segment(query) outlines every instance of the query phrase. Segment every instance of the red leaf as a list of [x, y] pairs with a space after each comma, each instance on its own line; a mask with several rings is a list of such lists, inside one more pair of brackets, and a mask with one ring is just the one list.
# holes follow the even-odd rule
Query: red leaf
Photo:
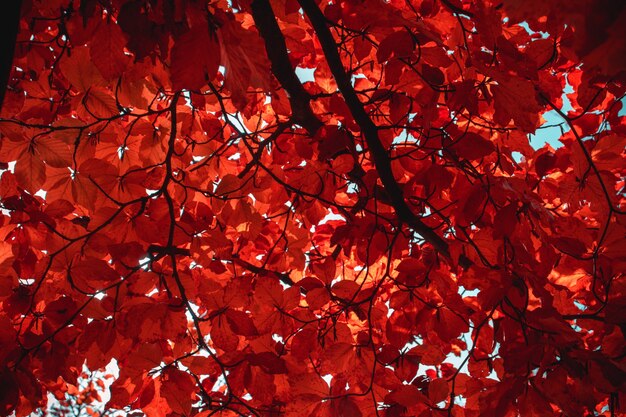
[[587, 249], [584, 243], [577, 239], [568, 237], [559, 237], [554, 240], [554, 246], [560, 251], [564, 253], [575, 257], [579, 257], [586, 253]]
[[45, 166], [42, 160], [37, 156], [32, 153], [27, 151], [18, 160], [15, 166], [15, 176], [19, 185], [33, 194], [39, 190], [45, 182], [46, 178]]
[[410, 33], [404, 29], [393, 33], [388, 36], [380, 42], [376, 55], [378, 62], [383, 63], [389, 60], [392, 56], [396, 58], [408, 58], [412, 54], [414, 47], [414, 41]]
[[72, 49], [70, 55], [65, 59], [61, 60], [60, 65], [64, 75], [78, 91], [85, 92], [96, 86], [104, 86], [106, 83], [102, 76], [90, 58], [89, 47], [83, 46]]
[[265, 91], [269, 89], [270, 83], [270, 68], [263, 41], [255, 30], [251, 28], [244, 28], [233, 19], [227, 19], [223, 24], [218, 32], [221, 46], [221, 63], [225, 68], [225, 86], [231, 91], [234, 103], [238, 109], [242, 109], [248, 101], [247, 92], [249, 87], [259, 88]]
[[385, 397], [385, 402], [397, 403], [405, 407], [410, 407], [417, 404], [421, 403], [425, 403], [428, 401], [420, 391], [413, 385], [401, 385]]
[[92, 87], [87, 92], [84, 101], [86, 109], [93, 115], [99, 118], [108, 118], [119, 113], [115, 99], [107, 90], [97, 87]]
[[160, 391], [161, 396], [166, 399], [172, 411], [186, 416], [190, 413], [195, 393], [196, 384], [192, 376], [187, 373], [177, 369], [169, 368], [164, 374], [164, 379], [161, 386]]
[[92, 289], [96, 289], [112, 283], [120, 279], [121, 277], [107, 262], [96, 258], [86, 258], [77, 262], [73, 263], [70, 270], [71, 278], [75, 285], [84, 290], [91, 288]]
[[431, 403], [435, 405], [439, 403], [448, 399], [449, 393], [449, 387], [448, 383], [445, 379], [439, 378], [431, 381], [428, 386], [428, 395]]
[[460, 137], [453, 145], [452, 149], [454, 149], [459, 156], [469, 160], [478, 160], [490, 154], [495, 150], [495, 146], [490, 140], [471, 132], [467, 132]]
[[542, 177], [551, 170], [554, 166], [556, 162], [556, 156], [551, 152], [546, 152], [538, 156], [535, 161], [535, 170], [538, 176]]
[[494, 238], [511, 237], [515, 230], [518, 222], [517, 213], [517, 208], [516, 204], [509, 204], [501, 209], [497, 211], [497, 212], [494, 218], [493, 227], [493, 234]]
[[131, 58], [123, 52], [126, 45], [126, 40], [119, 26], [111, 21], [102, 20], [98, 26], [93, 38], [90, 48], [90, 55], [95, 66], [106, 80], [112, 80], [121, 76], [126, 69]]
[[198, 24], [177, 38], [175, 41], [171, 51], [171, 67], [170, 69], [172, 81], [174, 88], [179, 89], [199, 90], [215, 77], [219, 66], [220, 48], [216, 34], [212, 33], [209, 23], [205, 20], [202, 24]]
[[243, 312], [238, 310], [228, 309], [225, 313], [231, 328], [235, 334], [244, 336], [248, 337], [257, 335], [258, 333], [251, 318]]
[[360, 285], [353, 281], [343, 280], [338, 282], [332, 286], [332, 291], [334, 295], [344, 300], [351, 301], [354, 297], [358, 295], [358, 291], [362, 288]]
[[520, 78], [506, 75], [498, 78], [498, 84], [492, 87], [495, 103], [496, 112], [494, 115], [494, 120], [503, 126], [507, 126], [512, 118], [517, 126], [527, 133], [534, 133], [539, 124], [539, 111], [542, 109], [537, 100], [536, 95], [535, 88], [531, 82]]

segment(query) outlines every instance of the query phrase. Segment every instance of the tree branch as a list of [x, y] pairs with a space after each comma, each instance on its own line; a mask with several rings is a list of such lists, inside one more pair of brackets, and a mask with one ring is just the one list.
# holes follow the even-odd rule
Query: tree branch
[[[295, 283], [291, 278], [289, 273], [270, 270], [263, 267], [256, 266], [240, 258], [235, 254], [233, 254], [231, 259], [227, 260], [242, 267], [250, 272], [257, 274], [264, 274], [276, 277], [279, 280], [286, 285], [291, 286], [295, 285]], [[192, 255], [189, 249], [170, 246], [162, 246], [153, 244], [148, 247], [147, 252], [151, 255], [156, 255], [159, 260], [166, 255], [173, 256], [184, 256], [188, 257]]]
[[251, 5], [253, 18], [259, 32], [264, 40], [268, 57], [271, 63], [271, 68], [274, 75], [288, 94], [294, 121], [305, 128], [310, 134], [314, 134], [323, 124], [311, 110], [310, 105], [311, 96], [306, 91], [295, 73], [290, 61], [285, 39], [276, 20], [275, 15], [268, 0], [254, 0]]
[[[411, 210], [405, 201], [402, 189], [393, 176], [391, 164], [387, 151], [380, 141], [377, 128], [366, 112], [355, 91], [352, 86], [351, 81], [342, 64], [335, 41], [326, 23], [326, 18], [313, 0], [298, 0], [306, 15], [309, 19], [317, 35], [331, 71], [341, 93], [354, 119], [361, 129], [374, 161], [375, 166], [385, 190], [389, 197], [399, 219], [408, 225], [420, 235], [447, 259], [451, 260], [447, 242], [419, 219]], [[463, 268], [468, 267], [471, 263], [468, 258], [463, 257], [458, 261]]]
[[2, 35], [0, 38], [0, 52], [2, 56], [2, 61], [0, 65], [0, 111], [2, 108], [3, 102], [6, 90], [10, 80], [10, 75], [12, 67], [16, 39], [19, 30], [20, 14], [22, 0], [10, 0], [4, 5], [0, 20], [2, 31]]

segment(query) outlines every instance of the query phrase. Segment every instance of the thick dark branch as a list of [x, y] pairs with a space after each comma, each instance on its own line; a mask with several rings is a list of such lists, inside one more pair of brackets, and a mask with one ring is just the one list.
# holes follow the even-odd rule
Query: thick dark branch
[[448, 0], [442, 0], [441, 2], [448, 8], [455, 13], [460, 15], [464, 15], [470, 18], [474, 17], [473, 13], [472, 13], [461, 8], [455, 5], [451, 2]]
[[246, 165], [242, 171], [238, 174], [238, 178], [242, 179], [246, 176], [249, 171], [254, 167], [258, 165], [260, 159], [265, 149], [269, 144], [274, 142], [287, 128], [287, 124], [279, 124], [274, 132], [260, 143], [256, 151], [252, 154], [252, 158]]
[[595, 313], [591, 313], [583, 314], [585, 313], [577, 314], [572, 314], [564, 315], [561, 317], [565, 320], [585, 320], [583, 319], [592, 320], [603, 322], [606, 322], [606, 319], [604, 317], [598, 316], [599, 311]]
[[315, 115], [310, 108], [310, 96], [303, 87], [291, 64], [285, 40], [276, 20], [274, 13], [268, 0], [253, 0], [252, 5], [252, 15], [258, 30], [265, 42], [266, 49], [273, 73], [287, 93], [290, 101], [294, 121], [305, 128], [310, 134], [314, 134], [323, 124]]
[[251, 272], [255, 274], [264, 274], [276, 277], [278, 279], [284, 284], [291, 287], [295, 285], [294, 281], [291, 278], [289, 273], [285, 273], [269, 270], [263, 267], [259, 267], [252, 264], [240, 258], [233, 254], [233, 262]]
[[0, 40], [0, 51], [2, 58], [0, 66], [0, 110], [1, 110], [11, 71], [15, 45], [19, 27], [21, 4], [22, 0], [9, 0], [3, 7], [3, 11], [0, 15], [0, 21], [2, 29]]
[[166, 247], [152, 244], [148, 246], [147, 252], [151, 255], [172, 255], [187, 256], [191, 256], [189, 249], [183, 248], [173, 247], [175, 246]]
[[[346, 73], [340, 58], [335, 41], [326, 23], [325, 17], [313, 0], [299, 0], [300, 5], [309, 19], [317, 35], [332, 73], [337, 83], [339, 89], [355, 121], [360, 127], [370, 151], [382, 183], [400, 220], [408, 225], [428, 242], [449, 261], [450, 255], [447, 242], [418, 218], [411, 210], [405, 201], [402, 189], [393, 176], [390, 158], [378, 135], [378, 129], [366, 112], [355, 91], [352, 86], [350, 76]], [[469, 266], [469, 260], [463, 258], [460, 262], [463, 267]]]
[[[240, 258], [235, 253], [229, 261], [234, 263], [255, 274], [263, 274], [273, 276], [286, 285], [291, 286], [295, 285], [294, 281], [291, 278], [289, 273], [279, 272], [267, 269], [263, 267], [256, 266]], [[156, 256], [156, 259], [160, 259], [166, 255], [173, 256], [191, 256], [190, 250], [185, 248], [180, 248], [172, 246], [162, 246], [153, 244], [148, 247], [147, 252], [152, 256]]]
[[586, 146], [585, 145], [583, 139], [576, 128], [572, 121], [573, 119], [566, 114], [558, 107], [550, 101], [548, 97], [541, 93], [540, 92], [540, 97], [560, 116], [569, 127], [574, 135], [579, 146], [590, 168], [594, 173], [600, 185], [605, 198], [609, 207], [609, 217], [614, 213], [622, 214], [626, 214], [626, 211], [620, 209], [614, 206], [612, 196], [607, 187], [602, 176]]

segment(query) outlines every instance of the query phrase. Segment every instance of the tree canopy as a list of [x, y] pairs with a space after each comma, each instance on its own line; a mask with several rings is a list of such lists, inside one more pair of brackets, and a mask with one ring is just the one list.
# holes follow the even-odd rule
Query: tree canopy
[[[553, 0], [24, 0], [0, 120], [0, 414], [22, 416], [46, 406], [49, 397], [77, 393], [86, 368], [95, 371], [114, 363], [116, 372], [105, 407], [153, 416], [386, 416], [613, 416], [626, 412], [626, 234], [625, 181], [626, 3], [609, 0]], [[83, 400], [99, 389], [91, 382]]]

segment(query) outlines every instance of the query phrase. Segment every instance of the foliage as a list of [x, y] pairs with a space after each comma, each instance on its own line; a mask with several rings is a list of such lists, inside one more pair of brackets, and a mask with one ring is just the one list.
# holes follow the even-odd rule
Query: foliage
[[31, 414], [31, 416], [76, 417], [100, 417], [108, 415], [114, 416], [124, 415], [105, 408], [102, 393], [106, 391], [106, 385], [111, 382], [112, 375], [105, 375], [98, 372], [83, 372], [78, 378], [76, 385], [66, 383], [60, 379], [59, 384], [59, 389], [55, 391], [55, 397], [52, 401], [48, 401], [48, 410], [39, 409], [37, 413]]
[[[0, 118], [2, 176], [0, 180], [0, 414], [25, 415], [46, 405], [48, 392], [58, 396], [76, 384], [84, 365], [96, 371], [115, 359], [120, 369], [106, 407], [141, 411], [149, 416], [554, 416], [615, 415], [626, 410], [626, 219], [624, 208], [626, 122], [622, 110], [626, 81], [626, 9], [619, 1], [345, 0], [318, 3], [313, 0], [24, 0], [12, 72]], [[544, 136], [547, 117], [562, 130], [559, 139], [534, 150], [528, 135]]]

